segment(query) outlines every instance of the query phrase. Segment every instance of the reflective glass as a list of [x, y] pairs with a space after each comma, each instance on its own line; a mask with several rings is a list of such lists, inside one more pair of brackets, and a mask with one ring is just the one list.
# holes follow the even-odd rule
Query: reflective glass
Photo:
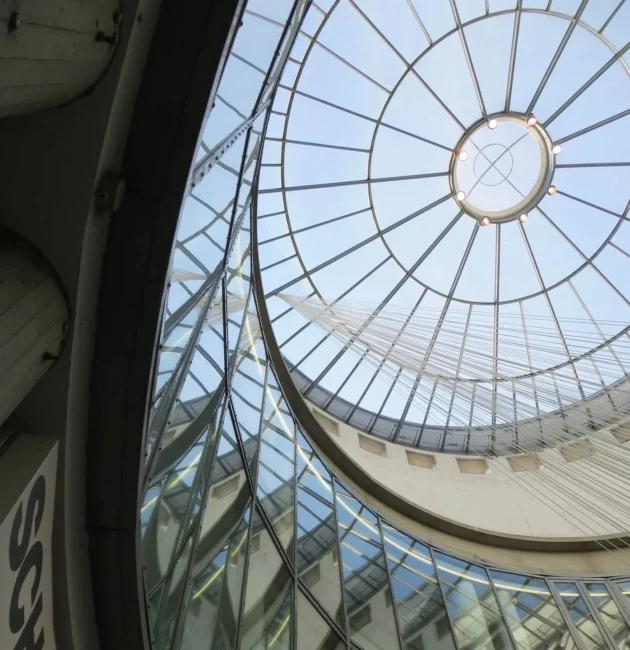
[[236, 236], [226, 271], [227, 307], [227, 318], [228, 352], [230, 358], [232, 358], [237, 348], [243, 347], [247, 349], [251, 343], [251, 334], [246, 329], [241, 335], [241, 327], [247, 311], [250, 292], [251, 270], [250, 239], [249, 231], [243, 225]]
[[337, 535], [333, 500], [331, 476], [316, 455], [302, 433], [298, 431], [297, 466], [297, 571], [302, 581], [338, 624], [343, 627], [344, 621]]
[[170, 650], [173, 638], [180, 615], [187, 584], [188, 567], [192, 549], [192, 539], [194, 535], [194, 530], [184, 543], [182, 550], [167, 579], [167, 585], [162, 593], [155, 631], [155, 650]]
[[[237, 360], [232, 382], [232, 401], [248, 464], [255, 477], [256, 473], [255, 464], [257, 457], [259, 435], [264, 401], [267, 370], [266, 356], [262, 340], [257, 340], [252, 336], [252, 343], [245, 348]], [[247, 317], [244, 324], [244, 332], [251, 333], [257, 320], [252, 321]]]
[[555, 583], [555, 585], [572, 621], [577, 629], [581, 640], [587, 650], [602, 650], [608, 647], [603, 635], [596, 623], [594, 618], [591, 612], [588, 608], [577, 587], [574, 583], [567, 582]]
[[505, 617], [519, 650], [542, 650], [543, 648], [551, 650], [570, 650], [577, 647], [548, 587], [543, 579], [495, 571], [490, 571], [497, 595]]
[[597, 611], [601, 620], [615, 641], [616, 647], [620, 650], [627, 650], [630, 646], [630, 630], [626, 621], [621, 613], [617, 604], [613, 598], [608, 587], [601, 583], [585, 583], [584, 587], [588, 594], [591, 603]]
[[[178, 454], [175, 450], [165, 451], [176, 442], [176, 447], [185, 449], [199, 433], [199, 429], [209, 418], [209, 413], [216, 408], [216, 403], [223, 390], [224, 365], [223, 300], [219, 289], [208, 311], [189, 367], [186, 371], [178, 397], [171, 410], [160, 444], [159, 456]], [[158, 459], [155, 464], [165, 462]]]
[[265, 399], [271, 403], [270, 417], [265, 417], [261, 433], [258, 469], [257, 496], [272, 524], [277, 535], [292, 562], [293, 554], [295, 506], [295, 425], [283, 399], [276, 403], [269, 390]]
[[[217, 554], [215, 550], [225, 534], [217, 535], [211, 531], [200, 539], [192, 574], [192, 582], [188, 597], [185, 622], [180, 645], [181, 650], [205, 650], [216, 647], [235, 648], [240, 606], [250, 518], [250, 500], [240, 514], [240, 518], [226, 516], [222, 528], [227, 531], [228, 540]], [[208, 639], [214, 639], [211, 647], [208, 643]]]
[[373, 513], [335, 482], [336, 507], [339, 529], [340, 549], [343, 569], [344, 591], [349, 630], [351, 640], [366, 650], [388, 650], [399, 647], [398, 638], [392, 604], [392, 597], [385, 562], [385, 557], [377, 520]]
[[627, 605], [630, 607], [630, 581], [626, 581], [617, 583], [617, 587], [618, 587]]
[[383, 537], [402, 640], [403, 650], [416, 650], [420, 648], [431, 648], [437, 650], [455, 650], [455, 644], [434, 567], [428, 547], [408, 537], [390, 526], [382, 524]]
[[[225, 401], [223, 397], [210, 417], [210, 421], [197, 440], [193, 442], [188, 450], [182, 446], [183, 455], [170, 470], [166, 470], [147, 494], [141, 513], [144, 521], [143, 548], [143, 558], [148, 589], [152, 591], [169, 569], [173, 555], [177, 553], [181, 540], [186, 538], [190, 527], [200, 511], [206, 490], [209, 469], [213, 459], [217, 435], [217, 427], [222, 418]], [[178, 446], [179, 442], [163, 452], [167, 455]]]
[[304, 594], [298, 589], [297, 596], [297, 650], [344, 650], [346, 646], [337, 635], [320, 615]]
[[447, 608], [460, 648], [481, 648], [489, 650], [511, 650], [513, 646], [486, 572], [484, 568], [435, 552], [434, 556]]
[[255, 512], [253, 520], [250, 540], [249, 563], [247, 572], [245, 605], [241, 623], [241, 636], [240, 649], [245, 650], [268, 650], [289, 650], [292, 646], [292, 621], [293, 581], [288, 569], [276, 548], [259, 514]]

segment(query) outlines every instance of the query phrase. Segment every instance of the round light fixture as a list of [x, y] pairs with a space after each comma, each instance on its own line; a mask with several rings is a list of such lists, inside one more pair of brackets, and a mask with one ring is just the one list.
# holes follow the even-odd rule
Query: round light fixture
[[496, 118], [492, 118], [488, 120], [488, 128], [491, 129], [495, 129], [498, 125], [498, 121]]
[[557, 192], [557, 188], [553, 185], [550, 185], [547, 190], [547, 194], [551, 196], [553, 195]]
[[527, 125], [531, 127], [535, 126], [538, 122], [537, 118], [533, 115], [530, 115], [527, 119]]
[[521, 223], [525, 223], [527, 221], [528, 217], [529, 216], [525, 213], [524, 213], [519, 216], [519, 220]]
[[460, 191], [457, 192], [456, 197], [458, 201], [462, 201], [464, 200], [466, 196], [465, 192], [464, 192], [460, 190]]
[[480, 222], [482, 226], [486, 226], [490, 224], [491, 222], [490, 218], [486, 216], [482, 218]]
[[557, 144], [554, 144], [552, 148], [552, 152], [555, 156], [556, 155], [560, 153], [562, 149], [561, 145]]
[[468, 159], [468, 153], [465, 151], [460, 151], [457, 156], [459, 160], [460, 161], [464, 162], [465, 161]]

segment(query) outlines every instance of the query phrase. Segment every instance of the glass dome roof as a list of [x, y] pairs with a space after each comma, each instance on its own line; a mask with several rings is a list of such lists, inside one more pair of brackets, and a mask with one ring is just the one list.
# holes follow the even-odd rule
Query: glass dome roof
[[295, 380], [307, 399], [357, 428], [401, 444], [448, 451], [502, 454], [561, 442], [622, 419], [629, 403], [624, 384], [630, 365], [630, 151], [630, 41], [630, 3], [614, 1], [522, 0], [329, 0], [314, 2], [303, 24], [276, 96], [266, 134], [257, 198], [259, 252], [263, 283], [278, 342]]

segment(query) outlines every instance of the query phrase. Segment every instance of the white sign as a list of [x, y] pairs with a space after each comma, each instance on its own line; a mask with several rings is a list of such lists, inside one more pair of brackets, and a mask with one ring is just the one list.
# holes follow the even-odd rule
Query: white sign
[[0, 457], [0, 610], [2, 617], [0, 624], [0, 650], [55, 650], [53, 619], [52, 574], [52, 555], [51, 551], [57, 462], [57, 444], [53, 441], [35, 436], [20, 435]]

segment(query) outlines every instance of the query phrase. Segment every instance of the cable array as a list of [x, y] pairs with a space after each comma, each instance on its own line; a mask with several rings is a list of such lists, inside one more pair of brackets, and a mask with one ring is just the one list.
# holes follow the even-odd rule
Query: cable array
[[[580, 319], [555, 319], [518, 312], [500, 317], [497, 343], [494, 311], [473, 314], [472, 310], [438, 310], [389, 305], [379, 309], [373, 304], [342, 300], [328, 303], [315, 297], [305, 298], [282, 294], [284, 301], [337, 341], [343, 352], [360, 360], [362, 372], [375, 373], [394, 391], [414, 404], [414, 413], [425, 414], [418, 429], [442, 427], [444, 431], [465, 433], [469, 439], [469, 453], [481, 456], [509, 457], [521, 454], [528, 458], [532, 471], [514, 472], [504, 459], [494, 459], [491, 465], [571, 524], [582, 536], [620, 536], [630, 529], [630, 456], [622, 444], [630, 438], [630, 396], [626, 381], [630, 360], [630, 342], [626, 323]], [[627, 545], [624, 539], [602, 542], [609, 549]], [[335, 371], [333, 363], [319, 378]]]

